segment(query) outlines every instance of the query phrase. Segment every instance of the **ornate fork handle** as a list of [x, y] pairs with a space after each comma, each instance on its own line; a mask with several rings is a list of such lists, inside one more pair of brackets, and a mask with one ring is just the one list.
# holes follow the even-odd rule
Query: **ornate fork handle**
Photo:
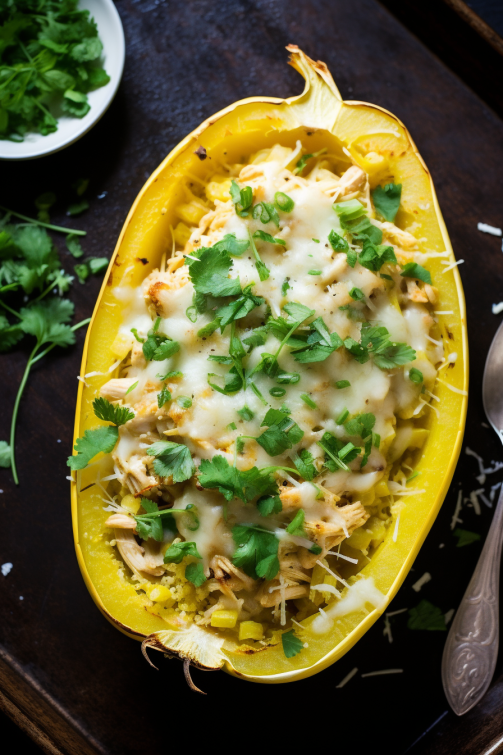
[[499, 582], [503, 521], [503, 489], [502, 489], [488, 535], [474, 573], [457, 611], [445, 645], [442, 662], [442, 677], [444, 689], [450, 705], [457, 715], [462, 715], [472, 708], [484, 695], [492, 679], [497, 659], [499, 639]]

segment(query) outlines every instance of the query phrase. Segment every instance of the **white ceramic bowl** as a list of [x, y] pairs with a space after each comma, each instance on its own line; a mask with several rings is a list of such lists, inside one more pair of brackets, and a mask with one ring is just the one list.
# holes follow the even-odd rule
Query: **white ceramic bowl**
[[89, 93], [88, 98], [91, 109], [82, 119], [66, 115], [58, 119], [58, 130], [46, 136], [36, 133], [28, 133], [20, 143], [0, 139], [0, 159], [9, 160], [20, 160], [31, 159], [56, 152], [75, 142], [93, 127], [106, 111], [115, 96], [122, 76], [125, 58], [125, 38], [120, 17], [112, 0], [81, 0], [78, 7], [88, 10], [97, 23], [99, 36], [103, 44], [102, 58], [104, 67], [110, 77], [110, 83]]

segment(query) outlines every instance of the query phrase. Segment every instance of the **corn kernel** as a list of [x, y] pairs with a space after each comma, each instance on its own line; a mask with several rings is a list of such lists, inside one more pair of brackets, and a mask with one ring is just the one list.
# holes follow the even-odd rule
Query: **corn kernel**
[[228, 200], [230, 196], [231, 179], [224, 176], [214, 176], [211, 182], [208, 183], [205, 190], [206, 196], [210, 201], [215, 202], [215, 200], [224, 201]]
[[212, 613], [211, 618], [211, 626], [219, 628], [232, 628], [236, 625], [238, 613], [236, 610], [217, 610]]
[[385, 497], [386, 496], [390, 494], [390, 492], [386, 481], [381, 480], [377, 484], [375, 488], [375, 493], [377, 498]]
[[191, 230], [183, 223], [178, 223], [178, 224], [173, 232], [173, 235], [177, 244], [180, 244], [180, 246], [184, 246], [190, 238]]
[[136, 498], [132, 495], [128, 494], [121, 500], [121, 504], [123, 508], [124, 508], [129, 512], [133, 514], [137, 513], [141, 505], [140, 500]]
[[239, 629], [239, 639], [240, 641], [248, 639], [258, 640], [262, 639], [264, 635], [263, 628], [262, 624], [257, 622], [251, 621], [244, 621], [240, 622]]
[[207, 214], [209, 208], [202, 207], [201, 205], [190, 202], [192, 203], [182, 204], [177, 207], [176, 212], [177, 216], [183, 221], [192, 225], [198, 225], [202, 217]]
[[132, 334], [118, 333], [113, 342], [111, 346], [111, 351], [113, 355], [122, 359], [126, 356], [131, 349], [133, 345], [134, 341], [134, 337]]
[[413, 428], [412, 432], [408, 447], [413, 448], [421, 448], [424, 444], [429, 433], [428, 429], [420, 428]]
[[361, 495], [359, 496], [361, 504], [364, 506], [371, 506], [375, 499], [375, 491], [372, 489], [361, 493]]
[[150, 590], [149, 595], [150, 600], [157, 602], [164, 602], [170, 598], [171, 598], [171, 593], [168, 587], [160, 585], [156, 585]]

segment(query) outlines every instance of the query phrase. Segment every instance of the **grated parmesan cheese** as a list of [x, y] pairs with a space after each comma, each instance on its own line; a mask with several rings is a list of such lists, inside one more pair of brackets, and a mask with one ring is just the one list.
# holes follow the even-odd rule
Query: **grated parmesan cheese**
[[336, 685], [336, 689], [340, 689], [344, 687], [358, 672], [358, 668], [356, 667], [344, 677], [338, 685]]
[[383, 675], [399, 674], [403, 673], [404, 669], [386, 669], [382, 670], [361, 674], [362, 678]]
[[496, 236], [501, 237], [503, 232], [500, 228], [492, 226], [488, 224], [478, 222], [477, 226], [478, 230], [485, 233]]
[[423, 586], [429, 582], [432, 578], [430, 573], [429, 572], [425, 572], [422, 577], [419, 578], [411, 587], [415, 590], [413, 591], [419, 592]]

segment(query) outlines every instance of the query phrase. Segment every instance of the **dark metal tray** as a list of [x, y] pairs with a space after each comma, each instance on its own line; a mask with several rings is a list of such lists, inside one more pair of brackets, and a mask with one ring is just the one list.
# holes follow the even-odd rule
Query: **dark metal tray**
[[[80, 330], [76, 348], [54, 353], [34, 369], [21, 407], [18, 440], [19, 489], [13, 485], [9, 471], [0, 470], [0, 561], [15, 564], [11, 574], [0, 578], [0, 705], [47, 753], [161, 754], [174, 747], [247, 747], [296, 747], [302, 739], [312, 747], [337, 747], [359, 752], [385, 744], [389, 753], [497, 753], [502, 735], [503, 681], [501, 664], [486, 700], [460, 721], [449, 711], [441, 687], [440, 664], [446, 632], [408, 630], [406, 613], [391, 618], [392, 644], [381, 619], [341, 661], [315, 677], [286, 686], [251, 685], [222, 674], [193, 674], [209, 697], [194, 696], [185, 686], [180, 663], [163, 661], [157, 673], [144, 662], [138, 645], [106, 623], [87, 593], [73, 552], [66, 460], [70, 450], [83, 334]], [[376, 0], [248, 0], [187, 0], [181, 4], [162, 0], [118, 0], [128, 42], [124, 81], [110, 110], [88, 136], [61, 153], [29, 163], [1, 164], [0, 203], [33, 215], [33, 199], [42, 191], [55, 190], [60, 200], [53, 222], [64, 223], [72, 181], [90, 177], [90, 210], [77, 223], [89, 232], [84, 244], [88, 256], [110, 255], [127, 212], [143, 183], [173, 146], [208, 116], [240, 98], [260, 94], [284, 97], [301, 92], [302, 81], [286, 64], [285, 44], [292, 42], [328, 64], [344, 97], [383, 105], [404, 120], [432, 172], [457, 258], [467, 297], [471, 354], [471, 394], [465, 442], [487, 463], [503, 457], [496, 435], [484, 425], [480, 383], [486, 353], [500, 319], [492, 314], [491, 305], [503, 299], [503, 258], [501, 240], [478, 232], [477, 221], [502, 227], [503, 125], [496, 92], [491, 109]], [[482, 541], [458, 549], [450, 527], [459, 491], [469, 500], [469, 492], [501, 482], [503, 472], [488, 475], [485, 484], [478, 482], [478, 462], [464, 453], [441, 512], [411, 572], [389, 611], [413, 607], [425, 598], [446, 612], [457, 606], [479, 555]], [[27, 356], [19, 351], [1, 359], [0, 437], [6, 437], [15, 394]], [[99, 287], [98, 279], [73, 286], [78, 320], [90, 315]], [[464, 527], [485, 536], [493, 512], [482, 502], [479, 516], [468, 501], [460, 514]], [[403, 674], [361, 678], [361, 673], [401, 667]], [[417, 594], [411, 586], [428, 570], [433, 579]], [[359, 671], [342, 690], [336, 686], [356, 666]], [[71, 271], [73, 260], [67, 254], [65, 264]]]

